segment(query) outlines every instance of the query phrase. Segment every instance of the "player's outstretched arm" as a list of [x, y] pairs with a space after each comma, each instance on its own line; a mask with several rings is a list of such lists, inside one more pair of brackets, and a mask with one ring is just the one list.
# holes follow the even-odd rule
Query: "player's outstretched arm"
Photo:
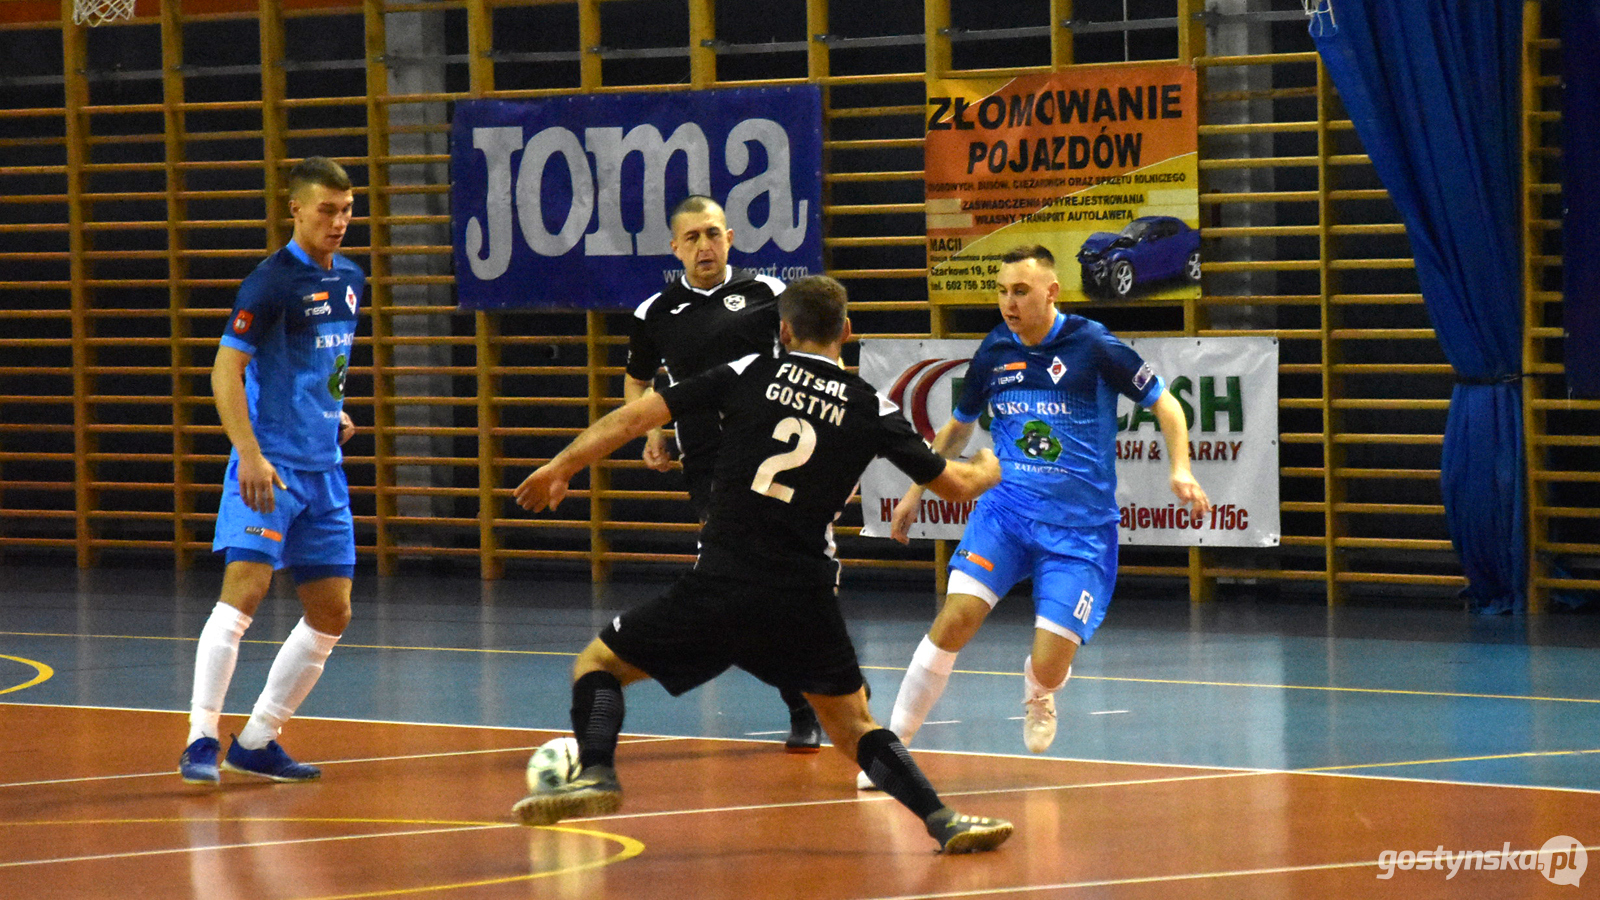
[[1181, 406], [1171, 394], [1164, 392], [1151, 409], [1156, 418], [1167, 447], [1171, 490], [1184, 504], [1189, 506], [1193, 515], [1202, 515], [1210, 511], [1211, 505], [1205, 491], [1194, 477], [1191, 471], [1187, 424]]
[[653, 428], [659, 428], [671, 419], [670, 409], [658, 393], [651, 392], [643, 397], [618, 408], [591, 425], [550, 461], [528, 476], [513, 492], [514, 499], [523, 509], [535, 512], [555, 507], [566, 494], [570, 480], [578, 472]]
[[[936, 434], [930, 445], [934, 452], [947, 459], [955, 459], [963, 452], [975, 427], [975, 423], [965, 423], [953, 417]], [[915, 519], [916, 510], [924, 490], [924, 485], [913, 484], [897, 504], [891, 516], [891, 537], [902, 544], [909, 543], [909, 527]]]
[[997, 457], [989, 448], [980, 448], [968, 461], [950, 460], [941, 474], [925, 485], [942, 498], [952, 502], [964, 502], [975, 499], [985, 491], [999, 483], [1001, 472]]

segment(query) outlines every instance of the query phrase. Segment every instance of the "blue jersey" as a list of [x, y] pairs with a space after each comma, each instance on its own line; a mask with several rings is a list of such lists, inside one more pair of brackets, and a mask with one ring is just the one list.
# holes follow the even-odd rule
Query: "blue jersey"
[[1004, 323], [997, 327], [984, 339], [970, 362], [953, 416], [963, 422], [974, 422], [988, 406], [993, 416], [990, 431], [1002, 471], [1002, 482], [983, 496], [981, 503], [1001, 503], [1034, 520], [1069, 526], [1094, 526], [1117, 520], [1115, 456], [1116, 404], [1119, 393], [1148, 408], [1166, 388], [1141, 357], [1100, 324], [1078, 316], [1059, 313], [1049, 333], [1037, 346], [1025, 346]]
[[342, 458], [338, 438], [345, 382], [365, 277], [358, 265], [335, 253], [331, 270], [320, 267], [293, 241], [263, 261], [242, 283], [221, 344], [252, 355], [245, 374], [250, 420], [263, 455], [274, 464], [297, 469], [323, 471], [338, 467]]

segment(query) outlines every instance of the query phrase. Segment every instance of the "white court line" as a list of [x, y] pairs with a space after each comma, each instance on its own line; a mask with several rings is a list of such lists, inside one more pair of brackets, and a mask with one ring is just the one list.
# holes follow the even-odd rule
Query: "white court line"
[[[776, 731], [767, 731], [749, 732], [743, 733], [747, 737], [753, 737], [787, 735], [789, 732], [786, 730], [778, 730]], [[923, 722], [923, 727], [939, 725], [944, 725], [961, 724], [963, 720], [932, 720]]]
[[[1150, 685], [1169, 685], [1199, 687], [1362, 693], [1469, 699], [1485, 699], [1592, 704], [1600, 705], [1600, 697], [1553, 697], [1549, 696], [1320, 685], [1279, 684], [1256, 682], [1144, 678], [1081, 673], [1076, 676], [1081, 680]], [[575, 657], [577, 653], [570, 651], [549, 651], [462, 647], [446, 647], [340, 643], [341, 647], [348, 649], [525, 655]], [[0, 631], [0, 636], [109, 640], [198, 642], [198, 637], [153, 635], [86, 634], [55, 632]], [[1021, 677], [1021, 672], [954, 669], [951, 674], [1009, 677]], [[904, 666], [862, 665], [863, 670], [905, 672]], [[270, 639], [246, 639], [241, 643], [278, 644], [282, 641]]]
[[[354, 763], [397, 761], [512, 752], [530, 752], [538, 748], [533, 745], [523, 747], [496, 748], [459, 751], [446, 751], [418, 754], [332, 760], [319, 760], [314, 763], [322, 767]], [[172, 776], [178, 772], [175, 768], [156, 772], [131, 773], [9, 783], [0, 783], [0, 788], [50, 785]]]
[[[591, 822], [611, 822], [623, 820], [810, 807], [871, 802], [896, 802], [893, 798], [880, 792], [871, 792], [848, 797], [829, 799], [653, 811], [642, 813], [622, 813], [581, 820]], [[1159, 778], [1072, 784], [1043, 784], [1012, 788], [960, 791], [940, 791], [940, 797], [958, 797], [989, 796], [1141, 785], [1258, 776], [1286, 773], [1264, 771], [1240, 771]]]
[[[537, 745], [455, 751], [444, 751], [416, 754], [313, 761], [316, 766], [324, 767], [360, 763], [383, 762], [442, 758], [503, 753], [528, 753], [538, 749]], [[0, 788], [51, 785], [173, 776], [178, 771], [174, 769], [152, 772], [132, 773], [7, 783], [0, 783]], [[690, 738], [645, 737], [638, 739], [623, 739], [620, 743], [629, 745], [674, 740], [690, 740]]]
[[[1313, 768], [1297, 769], [1275, 769], [1142, 760], [1119, 760], [1061, 756], [1037, 756], [1030, 754], [915, 748], [917, 753], [981, 757], [993, 759], [1048, 759], [1071, 763], [1193, 770], [1226, 774], [1251, 773], [1286, 774], [1491, 788], [1589, 794], [1600, 794], [1600, 789], [1367, 774]], [[533, 731], [567, 733], [567, 728], [520, 727], [318, 716], [296, 716], [301, 722], [312, 720], [367, 724], [525, 732]], [[622, 736], [622, 743], [638, 743], [691, 740], [719, 743], [751, 743], [746, 737], [636, 734]], [[0, 701], [0, 707], [17, 706], [156, 713], [188, 716], [188, 710], [176, 710], [88, 705], [28, 703]], [[0, 787], [160, 776], [174, 773], [175, 769], [164, 772], [103, 776], [47, 782], [0, 783]], [[1595, 750], [1562, 750], [1558, 751], [1532, 751], [1522, 755], [1548, 757], [1600, 752]], [[1399, 767], [1409, 765], [1444, 763], [1454, 760], [1428, 760], [1356, 765]], [[318, 765], [339, 764], [338, 760], [314, 761]]]
[[[983, 895], [1036, 893], [1041, 891], [1228, 878], [1372, 866], [1377, 866], [1376, 860], [1241, 870], [1072, 882], [1003, 889], [989, 888], [981, 891], [906, 895], [879, 900], [929, 900]], [[1036, 785], [1017, 788], [948, 792], [944, 796], [986, 796], [1123, 787], [1276, 775], [1306, 775], [1366, 778], [1371, 776], [1343, 775], [1339, 773], [1241, 769], [1171, 777], [1119, 780], [1074, 784]], [[0, 864], [0, 867], [193, 852], [193, 851], [419, 835], [520, 827], [509, 823], [490, 823], [368, 835], [349, 835], [194, 848], [181, 848]], [[831, 799], [673, 810], [572, 819], [566, 822], [607, 822], [704, 814], [771, 810], [893, 800], [884, 794]], [[506, 748], [393, 757], [404, 759], [506, 752]], [[645, 739], [641, 742], [695, 739], [661, 737]], [[363, 761], [343, 760], [323, 764]], [[1412, 781], [1419, 779], [1373, 779]], [[1487, 786], [1468, 783], [1459, 786]], [[18, 822], [19, 828], [32, 823]], [[142, 776], [108, 776], [112, 778]], [[1527, 787], [1514, 785], [1498, 787]]]
[[[1378, 868], [1377, 860], [1354, 861], [1209, 872], [1156, 876], [1148, 876], [1011, 887], [990, 887], [979, 890], [919, 894], [872, 898], [870, 900], [945, 900], [949, 898], [1030, 894], [1041, 892], [1128, 885], [1167, 883], [1210, 879], [1233, 878], [1359, 868]], [[1584, 847], [1587, 852], [1600, 847]]]

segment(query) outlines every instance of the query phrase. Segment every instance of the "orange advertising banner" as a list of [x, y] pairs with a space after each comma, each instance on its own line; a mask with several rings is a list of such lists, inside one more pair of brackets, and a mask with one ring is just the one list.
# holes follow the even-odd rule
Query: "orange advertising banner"
[[937, 303], [992, 301], [1001, 254], [1021, 244], [1042, 244], [1054, 254], [1063, 300], [1196, 297], [1199, 293], [1200, 249], [1198, 212], [1196, 75], [1192, 66], [1169, 64], [1144, 66], [1081, 66], [1057, 72], [1004, 79], [929, 79], [925, 169], [930, 301]]

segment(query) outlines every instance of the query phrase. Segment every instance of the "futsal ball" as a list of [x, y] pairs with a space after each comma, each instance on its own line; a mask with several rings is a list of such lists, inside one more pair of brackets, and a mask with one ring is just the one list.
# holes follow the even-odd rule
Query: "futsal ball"
[[580, 772], [579, 749], [575, 738], [569, 736], [554, 739], [540, 746], [529, 759], [526, 770], [526, 779], [530, 791], [544, 791], [554, 789], [571, 781]]

